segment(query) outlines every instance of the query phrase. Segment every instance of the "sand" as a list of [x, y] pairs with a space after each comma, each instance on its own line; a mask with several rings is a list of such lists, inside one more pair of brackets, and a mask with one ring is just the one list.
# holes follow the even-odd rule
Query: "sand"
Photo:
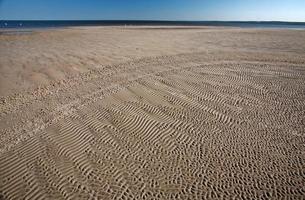
[[305, 193], [305, 30], [217, 28], [209, 27], [127, 27], [85, 27], [63, 29], [43, 30], [21, 33], [1, 32], [0, 37], [0, 199], [234, 199], [304, 199]]

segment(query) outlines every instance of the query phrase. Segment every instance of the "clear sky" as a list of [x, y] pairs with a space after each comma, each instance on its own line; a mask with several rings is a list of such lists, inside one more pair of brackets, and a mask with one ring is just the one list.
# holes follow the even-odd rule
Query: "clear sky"
[[32, 19], [41, 20], [89, 20], [93, 19], [100, 20], [116, 20], [120, 19], [125, 20], [220, 20], [229, 21], [233, 20], [246, 21], [300, 21], [305, 22], [305, 0], [0, 0], [0, 20], [28, 20]]

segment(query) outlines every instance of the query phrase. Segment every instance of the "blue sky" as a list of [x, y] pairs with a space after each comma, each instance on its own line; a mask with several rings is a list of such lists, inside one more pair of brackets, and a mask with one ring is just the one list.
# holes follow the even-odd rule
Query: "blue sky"
[[249, 20], [260, 21], [301, 21], [305, 22], [305, 0], [0, 0], [0, 19], [16, 19], [25, 20], [30, 19], [45, 20], [50, 19], [57, 20], [61, 19], [87, 20], [93, 19], [108, 20], [124, 19], [129, 20], [228, 20], [240, 20], [245, 21]]

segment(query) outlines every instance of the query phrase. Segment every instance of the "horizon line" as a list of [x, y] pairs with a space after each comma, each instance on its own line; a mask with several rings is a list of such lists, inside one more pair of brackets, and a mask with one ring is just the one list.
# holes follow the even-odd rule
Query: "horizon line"
[[159, 20], [139, 19], [96, 19], [0, 19], [0, 21], [129, 21], [133, 22], [131, 21], [154, 22], [254, 22], [258, 23], [265, 22], [287, 23], [305, 23], [305, 21], [292, 21], [272, 20]]

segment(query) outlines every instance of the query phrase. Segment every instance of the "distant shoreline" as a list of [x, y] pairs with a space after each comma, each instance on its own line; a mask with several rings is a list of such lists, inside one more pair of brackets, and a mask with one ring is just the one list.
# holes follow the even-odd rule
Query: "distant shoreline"
[[268, 28], [301, 29], [305, 29], [305, 22], [292, 22], [270, 21], [160, 21], [138, 20], [0, 20], [0, 29], [14, 29], [18, 28], [22, 29], [27, 28], [52, 28], [86, 26], [209, 26], [228, 27], [251, 28]]

